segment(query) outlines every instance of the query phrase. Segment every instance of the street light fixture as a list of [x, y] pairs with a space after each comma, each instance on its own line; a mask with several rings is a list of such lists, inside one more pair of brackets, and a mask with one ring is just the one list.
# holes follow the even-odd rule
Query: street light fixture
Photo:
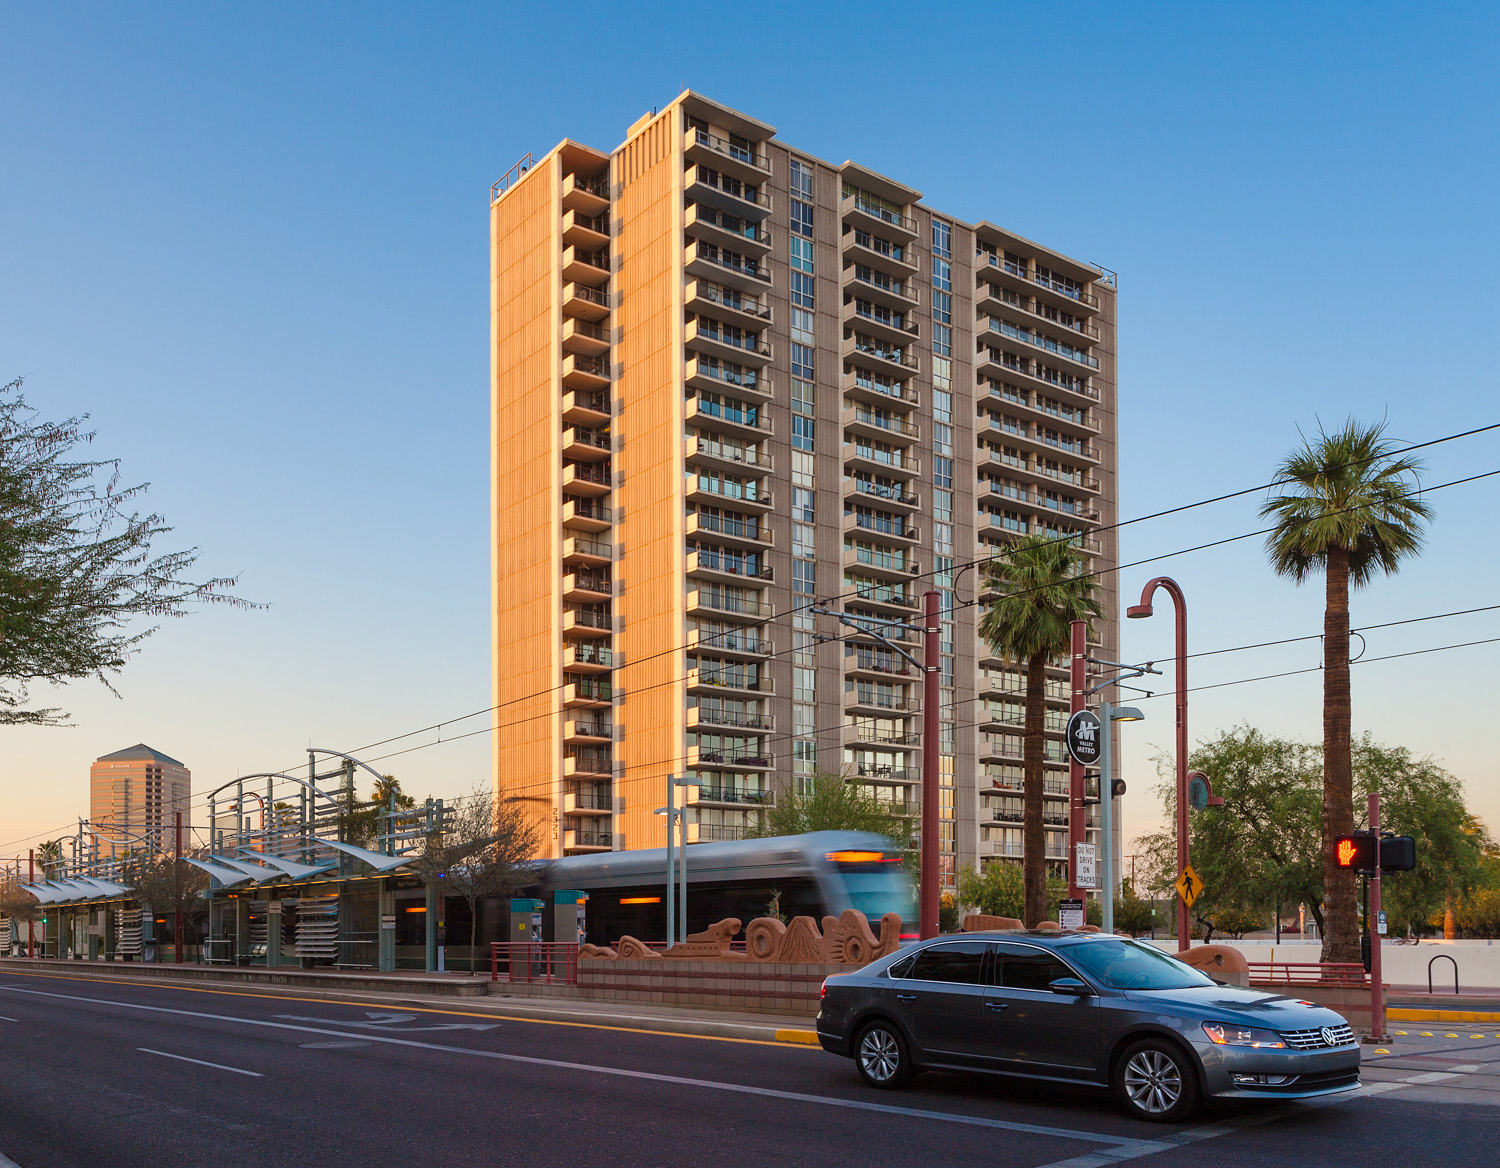
[[[1142, 590], [1140, 604], [1127, 608], [1126, 617], [1132, 619], [1148, 618], [1153, 615], [1152, 597], [1158, 588], [1165, 589], [1173, 599], [1175, 612], [1176, 718], [1177, 870], [1180, 874], [1189, 864], [1189, 851], [1187, 773], [1188, 759], [1187, 702], [1187, 609], [1184, 593], [1176, 581], [1168, 577], [1157, 577], [1148, 582]], [[1190, 926], [1188, 905], [1178, 897], [1178, 949], [1185, 952], [1190, 946]]]

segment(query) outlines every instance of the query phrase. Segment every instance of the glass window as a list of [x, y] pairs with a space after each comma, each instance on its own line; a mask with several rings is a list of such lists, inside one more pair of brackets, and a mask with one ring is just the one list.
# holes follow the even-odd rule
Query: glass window
[[790, 274], [791, 305], [807, 308], [815, 307], [815, 284], [813, 275], [794, 270]]
[[814, 365], [815, 351], [814, 347], [792, 342], [791, 347], [791, 368], [792, 376], [796, 378], [811, 379], [814, 375]]
[[789, 166], [789, 187], [791, 194], [810, 201], [813, 196], [813, 179], [812, 164], [792, 157]]
[[1214, 984], [1210, 978], [1152, 947], [1125, 940], [1110, 939], [1069, 947], [1069, 956], [1087, 973], [1110, 988], [1133, 990], [1176, 989]]
[[795, 559], [793, 563], [793, 589], [796, 594], [813, 595], [816, 590], [816, 562], [812, 560]]
[[797, 413], [792, 416], [792, 446], [796, 449], [810, 451], [814, 449], [815, 433], [815, 422], [813, 418]]
[[933, 258], [932, 282], [934, 287], [942, 290], [951, 292], [951, 262], [945, 259]]
[[932, 223], [932, 250], [935, 255], [951, 258], [951, 247], [952, 229], [950, 224], [934, 219]]
[[815, 521], [815, 491], [799, 487], [792, 487], [792, 515], [794, 519], [810, 523]]
[[949, 325], [933, 324], [932, 346], [933, 352], [938, 357], [952, 358], [952, 329]]
[[792, 381], [791, 398], [793, 412], [810, 415], [814, 413], [814, 387], [812, 382], [798, 379]]
[[812, 241], [793, 237], [790, 241], [791, 266], [796, 270], [808, 273], [814, 272], [813, 249]]
[[1051, 954], [1043, 950], [1007, 942], [994, 944], [995, 967], [992, 971], [991, 984], [1023, 990], [1047, 991], [1051, 982], [1056, 979], [1077, 976], [1066, 964]]
[[933, 512], [935, 520], [938, 520], [951, 523], [953, 519], [953, 501], [954, 497], [951, 491], [935, 489], [933, 493]]
[[952, 423], [952, 394], [944, 390], [935, 390], [933, 394], [933, 411], [934, 417], [938, 422]]
[[795, 233], [811, 238], [813, 234], [813, 207], [809, 203], [793, 198], [790, 203], [791, 211], [791, 230]]
[[952, 298], [951, 293], [934, 291], [932, 295], [932, 314], [934, 321], [938, 323], [952, 325]]
[[913, 979], [965, 984], [981, 984], [986, 946], [984, 942], [956, 942], [934, 945], [919, 952], [909, 969], [899, 975]]
[[934, 455], [934, 484], [939, 487], [947, 489], [953, 489], [953, 459]]
[[815, 318], [813, 313], [805, 309], [795, 307], [790, 310], [791, 314], [790, 325], [793, 340], [810, 345], [815, 344], [814, 324]]

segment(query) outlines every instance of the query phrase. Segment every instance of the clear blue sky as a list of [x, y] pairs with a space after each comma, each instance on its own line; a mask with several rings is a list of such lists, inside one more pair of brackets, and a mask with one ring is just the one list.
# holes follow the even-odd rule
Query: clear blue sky
[[[567, 136], [608, 149], [637, 116], [689, 86], [776, 124], [784, 138], [831, 160], [851, 157], [922, 188], [933, 204], [971, 219], [987, 218], [1120, 272], [1121, 510], [1126, 517], [1265, 481], [1302, 426], [1387, 415], [1394, 436], [1419, 441], [1500, 419], [1495, 343], [1498, 10], [1483, 5], [817, 5], [625, 6], [11, 5], [0, 11], [8, 71], [0, 131], [0, 377], [27, 374], [29, 397], [49, 415], [91, 412], [101, 454], [118, 454], [211, 573], [236, 573], [265, 612], [206, 612], [163, 629], [118, 682], [123, 701], [88, 683], [57, 695], [76, 715], [74, 728], [0, 730], [0, 844], [86, 814], [88, 762], [141, 739], [189, 763], [199, 791], [237, 774], [294, 765], [307, 745], [350, 748], [488, 706], [487, 187], [518, 158]], [[1438, 757], [1466, 780], [1477, 808], [1500, 828], [1493, 747], [1494, 649], [1492, 645], [1356, 669], [1355, 726]], [[1440, 492], [1428, 556], [1356, 598], [1356, 625], [1498, 602], [1495, 480]], [[1321, 591], [1276, 581], [1252, 541], [1167, 562], [1190, 594], [1195, 649], [1318, 632]], [[1208, 691], [1192, 702], [1194, 737], [1241, 720], [1281, 733], [1320, 734], [1318, 676]], [[1252, 499], [1125, 529], [1126, 561], [1257, 528]], [[489, 780], [482, 736], [388, 761], [412, 791], [452, 794]], [[1152, 824], [1149, 753], [1171, 743], [1170, 708], [1160, 699], [1128, 734], [1129, 832]], [[1370, 656], [1500, 635], [1500, 613], [1373, 634]], [[1193, 678], [1205, 684], [1317, 664], [1317, 642], [1206, 659]], [[1500, 439], [1494, 434], [1434, 449], [1429, 482], [1500, 468]], [[1127, 626], [1127, 657], [1170, 654], [1166, 616]], [[1125, 571], [1127, 594], [1150, 573]]]

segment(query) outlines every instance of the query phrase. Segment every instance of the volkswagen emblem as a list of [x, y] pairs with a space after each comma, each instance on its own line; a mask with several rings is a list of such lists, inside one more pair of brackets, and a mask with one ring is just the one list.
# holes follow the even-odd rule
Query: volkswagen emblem
[[1321, 1036], [1325, 1044], [1331, 1047], [1338, 1045], [1338, 1034], [1332, 1027], [1325, 1027], [1321, 1029]]

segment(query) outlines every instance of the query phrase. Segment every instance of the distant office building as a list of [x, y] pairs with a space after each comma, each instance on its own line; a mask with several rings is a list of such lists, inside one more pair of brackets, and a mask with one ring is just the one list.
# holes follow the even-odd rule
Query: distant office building
[[90, 820], [97, 834], [101, 858], [143, 848], [142, 839], [153, 839], [161, 848], [172, 848], [176, 812], [183, 812], [185, 825], [191, 797], [191, 776], [184, 764], [141, 743], [97, 758], [91, 767]]
[[[668, 774], [692, 776], [702, 790], [693, 825], [699, 839], [738, 839], [778, 794], [822, 771], [867, 784], [901, 814], [914, 814], [920, 797], [920, 674], [887, 646], [814, 607], [887, 632], [920, 654], [919, 624], [922, 591], [941, 591], [941, 846], [944, 883], [966, 862], [1021, 859], [1023, 676], [976, 639], [978, 573], [962, 569], [1028, 532], [1073, 540], [1098, 572], [1106, 616], [1091, 652], [1113, 660], [1117, 650], [1115, 276], [988, 221], [967, 222], [921, 203], [921, 192], [854, 162], [830, 163], [778, 140], [772, 126], [689, 92], [635, 123], [612, 153], [569, 141], [518, 165], [491, 192], [495, 786], [536, 810], [549, 856], [663, 845]], [[1047, 687], [1046, 857], [1059, 869], [1067, 855], [1067, 670], [1054, 668]], [[1052, 182], [1043, 169], [1017, 162], [1016, 183]], [[1088, 808], [1089, 838], [1097, 838], [1097, 807]]]

